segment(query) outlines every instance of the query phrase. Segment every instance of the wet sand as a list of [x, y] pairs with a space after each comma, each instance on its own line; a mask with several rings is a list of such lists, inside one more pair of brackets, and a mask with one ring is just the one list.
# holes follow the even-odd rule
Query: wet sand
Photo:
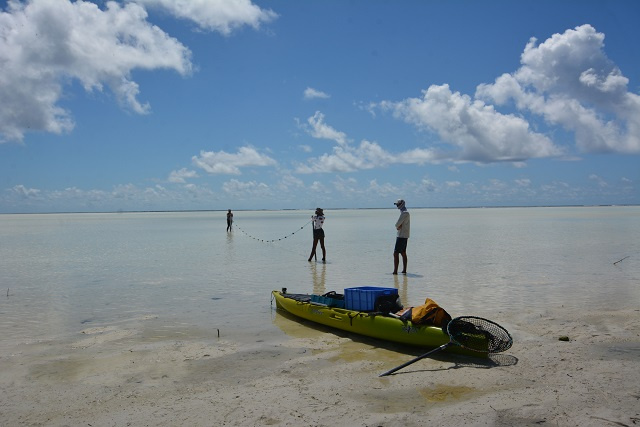
[[379, 374], [418, 355], [423, 351], [393, 346], [295, 322], [280, 314], [274, 314], [274, 323], [283, 333], [277, 340], [269, 336], [251, 343], [237, 343], [225, 335], [225, 331], [183, 329], [163, 334], [154, 315], [113, 325], [81, 329], [72, 339], [3, 343], [0, 359], [0, 426], [318, 426], [462, 426], [630, 426], [640, 424], [640, 310], [565, 313], [561, 307], [542, 312], [499, 314], [493, 319], [507, 328], [515, 339], [512, 349], [486, 360], [444, 354], [424, 359], [390, 376], [379, 378]]

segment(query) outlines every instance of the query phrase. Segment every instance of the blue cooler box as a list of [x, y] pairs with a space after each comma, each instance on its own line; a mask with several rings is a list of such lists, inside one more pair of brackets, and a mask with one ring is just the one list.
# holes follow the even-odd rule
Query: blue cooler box
[[373, 311], [375, 308], [375, 302], [378, 297], [382, 295], [397, 295], [399, 290], [395, 288], [375, 287], [362, 287], [344, 288], [345, 308], [350, 310], [365, 311]]

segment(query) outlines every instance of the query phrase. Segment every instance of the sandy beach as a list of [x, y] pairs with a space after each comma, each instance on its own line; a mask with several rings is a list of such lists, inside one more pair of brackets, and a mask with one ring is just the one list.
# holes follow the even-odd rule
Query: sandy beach
[[631, 426], [640, 424], [640, 310], [588, 312], [568, 316], [562, 307], [544, 312], [500, 314], [495, 318], [515, 337], [512, 349], [486, 360], [443, 354], [423, 360], [385, 378], [377, 375], [412, 358], [422, 351], [386, 346], [382, 343], [299, 323], [274, 312], [274, 322], [284, 332], [283, 339], [240, 345], [225, 337], [225, 331], [184, 329], [163, 337], [155, 325], [159, 318], [149, 316], [106, 327], [92, 327], [80, 330], [72, 341], [16, 342], [0, 355], [0, 424], [6, 426], [331, 426], [340, 425], [363, 426], [485, 425], [490, 426]]

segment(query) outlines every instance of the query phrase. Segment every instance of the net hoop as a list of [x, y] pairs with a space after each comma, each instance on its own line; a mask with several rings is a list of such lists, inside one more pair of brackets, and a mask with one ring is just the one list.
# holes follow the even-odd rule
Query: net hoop
[[507, 330], [493, 321], [475, 316], [463, 316], [452, 319], [447, 326], [447, 332], [452, 342], [466, 349], [478, 352], [487, 353], [499, 353], [507, 350], [513, 345], [513, 339]]

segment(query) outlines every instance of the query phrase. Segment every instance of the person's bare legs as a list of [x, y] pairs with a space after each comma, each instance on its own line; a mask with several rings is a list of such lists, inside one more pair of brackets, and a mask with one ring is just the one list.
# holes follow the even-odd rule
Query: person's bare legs
[[394, 267], [393, 274], [397, 274], [397, 271], [399, 263], [399, 253], [394, 251], [394, 255], [393, 253], [394, 259]]
[[324, 238], [321, 238], [319, 239], [322, 251], [323, 256], [322, 257], [322, 261], [325, 262], [326, 260], [326, 252], [324, 244]]
[[[311, 261], [313, 257], [314, 257], [316, 253], [316, 249], [318, 241], [319, 240], [314, 238], [312, 249], [310, 256], [308, 260], [309, 261]], [[322, 243], [322, 244], [323, 254], [324, 252], [324, 243]]]
[[[406, 251], [401, 253], [403, 262], [403, 269], [402, 274], [406, 274], [407, 272], [407, 256]], [[396, 264], [396, 272], [397, 270], [397, 262]]]

